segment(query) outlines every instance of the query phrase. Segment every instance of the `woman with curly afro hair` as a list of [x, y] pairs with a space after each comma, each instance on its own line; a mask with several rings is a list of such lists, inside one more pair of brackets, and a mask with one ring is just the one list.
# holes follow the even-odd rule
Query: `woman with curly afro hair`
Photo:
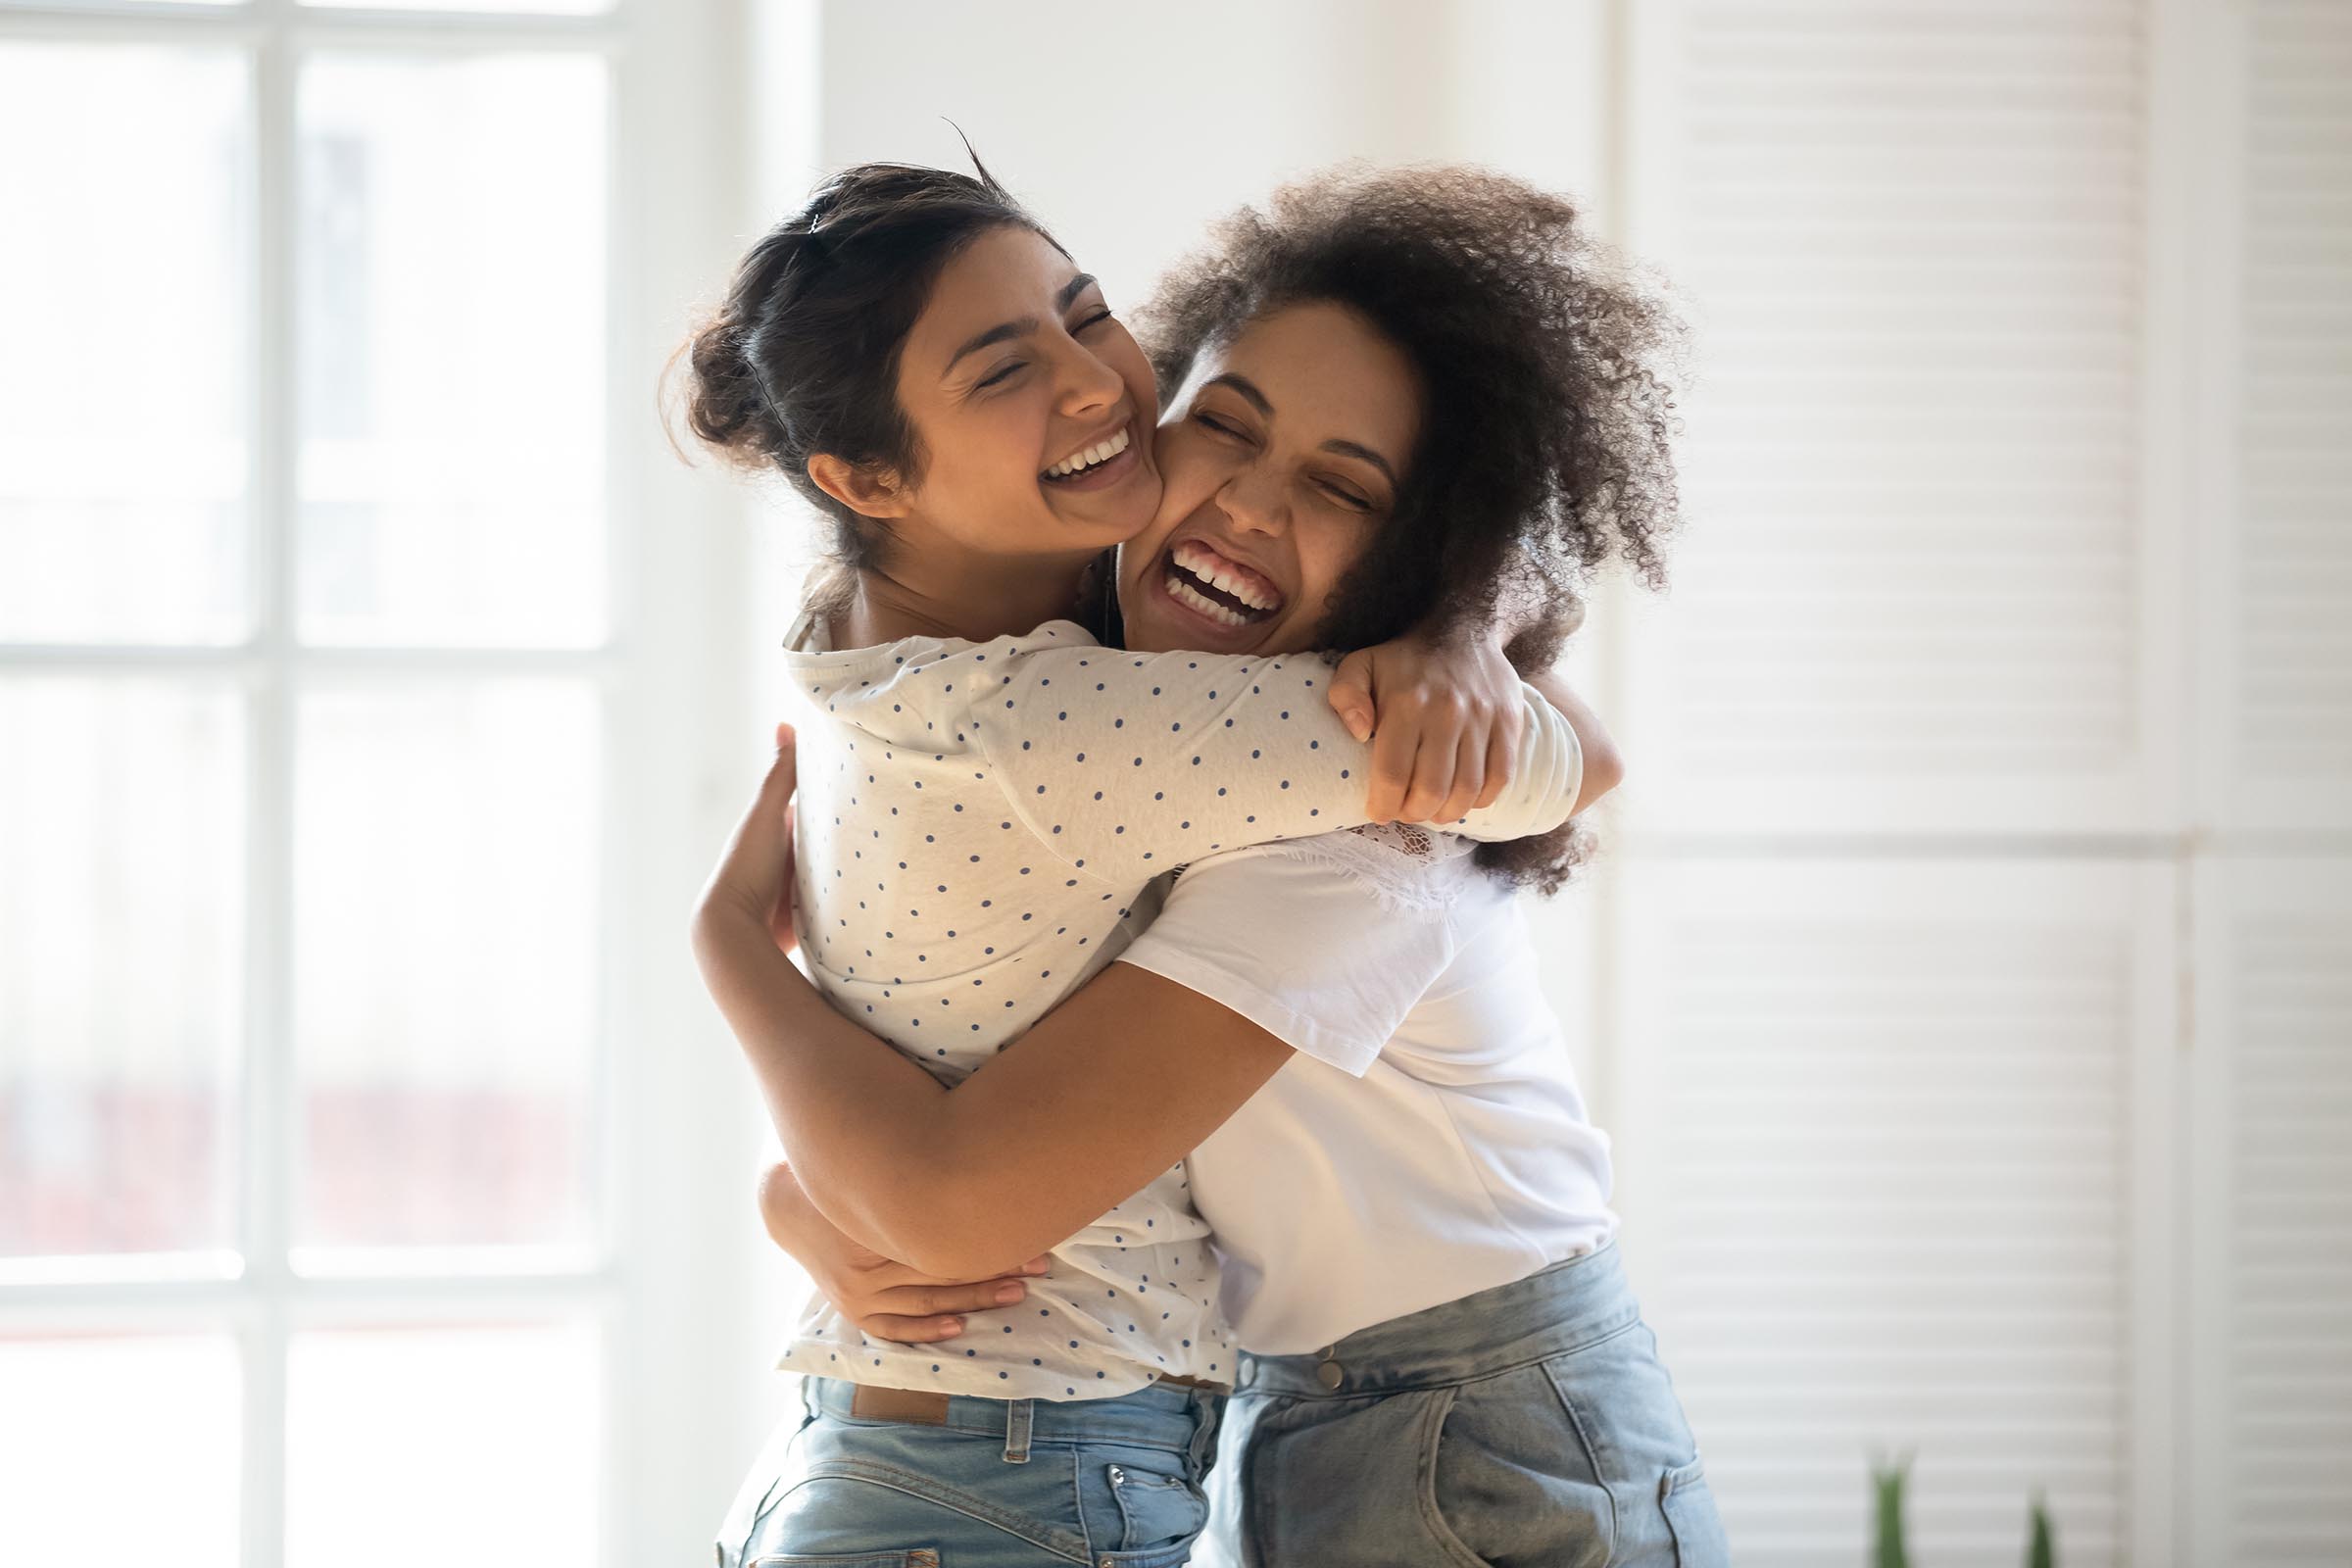
[[[1586, 1116], [1513, 893], [1558, 888], [1580, 855], [1572, 826], [1502, 845], [1390, 821], [1252, 845], [1197, 844], [1143, 935], [952, 1093], [885, 1071], [899, 1056], [801, 981], [744, 1035], [772, 1101], [795, 1100], [808, 1129], [762, 1185], [764, 1218], [861, 1337], [951, 1357], [1039, 1314], [1034, 1298], [996, 1308], [946, 1284], [1053, 1247], [1093, 1214], [1116, 1250], [1148, 1244], [1155, 1219], [1120, 1207], [1173, 1161], [1208, 1235], [1222, 1315], [1242, 1349], [1219, 1446], [1217, 1548], [1240, 1562], [1720, 1564], [1727, 1554], [1695, 1444], [1614, 1249], [1607, 1137]], [[1618, 774], [1599, 727], [1544, 671], [1581, 616], [1580, 585], [1611, 555], [1654, 584], [1677, 507], [1670, 449], [1676, 323], [1583, 229], [1569, 202], [1485, 171], [1437, 169], [1327, 176], [1236, 216], [1164, 283], [1140, 319], [1166, 404], [1154, 450], [1165, 489], [1152, 521], [1118, 550], [1115, 619], [1137, 667], [1182, 669], [1187, 649], [1255, 661], [1235, 670], [1260, 693], [1316, 669], [1341, 705], [1397, 698], [1382, 640], [1432, 627], [1533, 674], [1583, 736], [1580, 808]], [[815, 1367], [803, 1450], [764, 1487], [742, 1554], [921, 1547], [925, 1503], [861, 1470], [876, 1413]], [[1071, 1537], [1099, 1561], [1174, 1561], [1207, 1517], [1200, 1452], [1075, 1467]], [[1114, 855], [1124, 816], [1189, 773], [1118, 775], [1137, 742], [1109, 742], [1104, 824], [1080, 846]], [[1162, 1278], [1094, 1278], [1136, 1322], [1192, 1306], [1203, 1273], [1175, 1260]], [[868, 1524], [810, 1532], [790, 1500], [820, 1484], [863, 1489]], [[1049, 692], [1006, 682], [1046, 747], [1088, 699], [1083, 678]], [[1215, 794], [1278, 804], [1293, 781], [1258, 774], [1255, 753], [1220, 755]], [[1084, 1528], [1099, 1499], [1115, 1509], [1120, 1556]], [[984, 1401], [956, 1400], [936, 1419], [958, 1426]]]

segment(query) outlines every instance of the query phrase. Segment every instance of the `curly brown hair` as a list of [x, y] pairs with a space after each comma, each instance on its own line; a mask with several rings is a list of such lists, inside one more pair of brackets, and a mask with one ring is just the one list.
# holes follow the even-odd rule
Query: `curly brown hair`
[[[1671, 449], [1684, 329], [1660, 293], [1587, 230], [1570, 200], [1494, 172], [1465, 166], [1378, 171], [1350, 168], [1279, 189], [1262, 210], [1245, 208], [1214, 227], [1210, 244], [1169, 272], [1136, 319], [1166, 399], [1174, 397], [1201, 354], [1282, 307], [1320, 301], [1352, 309], [1404, 353], [1420, 376], [1423, 423], [1394, 507], [1335, 592], [1319, 640], [1341, 654], [1419, 629], [1453, 637], [1511, 627], [1506, 653], [1523, 672], [1548, 668], [1583, 616], [1582, 585], [1614, 555], [1653, 589], [1664, 586], [1663, 541], [1679, 521], [1680, 502]], [[1588, 856], [1592, 838], [1575, 821], [1544, 837], [1480, 847], [1478, 863], [1507, 880], [1551, 894]]]

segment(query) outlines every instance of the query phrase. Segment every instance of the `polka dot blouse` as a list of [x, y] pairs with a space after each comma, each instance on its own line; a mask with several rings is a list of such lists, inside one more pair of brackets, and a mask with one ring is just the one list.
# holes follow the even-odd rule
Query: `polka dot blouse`
[[[1114, 957], [1156, 909], [1155, 876], [1217, 849], [1323, 833], [1364, 821], [1367, 757], [1326, 704], [1330, 667], [1314, 656], [1147, 655], [1103, 648], [1073, 621], [984, 642], [924, 637], [860, 650], [825, 651], [808, 618], [795, 627], [787, 657], [798, 712], [797, 877], [804, 960], [832, 1004], [950, 1083], [961, 1080]], [[869, 1340], [815, 1298], [780, 1362], [787, 1369], [899, 1387], [1010, 1397], [1099, 1397], [1135, 1391], [1162, 1372], [1230, 1382], [1233, 1347], [1216, 1309], [1218, 1279], [1180, 1163], [1054, 1252], [1054, 1269], [1016, 1309], [972, 1317], [965, 1336], [936, 1347], [905, 1347]], [[1582, 768], [1573, 730], [1530, 688], [1526, 738], [1510, 789], [1456, 830], [1472, 838], [1502, 839], [1548, 831], [1567, 817]]]

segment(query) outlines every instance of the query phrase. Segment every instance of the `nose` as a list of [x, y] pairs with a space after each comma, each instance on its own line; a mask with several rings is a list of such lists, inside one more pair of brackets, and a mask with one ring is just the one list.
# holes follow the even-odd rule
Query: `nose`
[[1288, 509], [1282, 486], [1253, 464], [1247, 464], [1226, 480], [1217, 493], [1216, 500], [1220, 509], [1240, 529], [1270, 535], [1278, 533], [1288, 525]]
[[1057, 411], [1065, 416], [1077, 418], [1098, 417], [1117, 406], [1126, 393], [1126, 382], [1116, 369], [1082, 344], [1074, 341], [1067, 345], [1059, 360]]

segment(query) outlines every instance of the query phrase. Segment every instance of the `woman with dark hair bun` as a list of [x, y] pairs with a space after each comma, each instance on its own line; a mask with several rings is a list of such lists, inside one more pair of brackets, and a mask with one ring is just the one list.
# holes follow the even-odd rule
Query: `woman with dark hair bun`
[[[1399, 679], [1389, 638], [1415, 626], [1544, 668], [1581, 614], [1576, 585], [1612, 553], [1653, 584], [1678, 508], [1669, 448], [1675, 322], [1584, 234], [1566, 201], [1477, 170], [1333, 175], [1233, 219], [1144, 314], [1169, 411], [1154, 449], [1162, 492], [1152, 520], [1120, 547], [1115, 586], [1126, 657], [1091, 655], [982, 686], [1010, 711], [987, 752], [1075, 760], [1008, 808], [1074, 874], [1152, 870], [1127, 838], [1153, 804], [1186, 791], [1172, 842], [1184, 864], [1155, 922], [1055, 1007], [1015, 1030], [1020, 1049], [947, 1086], [905, 1070], [901, 1054], [968, 999], [925, 993], [897, 1029], [868, 1020], [825, 975], [857, 967], [823, 918], [827, 885], [866, 863], [853, 831], [848, 861], [804, 831], [794, 868], [776, 827], [794, 779], [782, 759], [714, 881], [740, 909], [738, 955], [706, 967], [760, 1075], [791, 1159], [762, 1184], [766, 1223], [870, 1345], [940, 1357], [935, 1372], [1106, 1303], [1114, 1339], [1171, 1323], [1186, 1348], [1230, 1331], [1244, 1349], [1214, 1483], [1225, 1498], [1217, 1546], [1243, 1562], [1721, 1564], [1727, 1553], [1695, 1445], [1614, 1250], [1607, 1139], [1585, 1115], [1511, 893], [1561, 884], [1577, 847], [1560, 829], [1482, 844], [1453, 832], [1277, 816], [1334, 738], [1284, 732]], [[721, 1542], [747, 1561], [932, 1546], [972, 1504], [877, 1472], [878, 1413], [826, 1365], [786, 1357], [808, 1372], [809, 1420]], [[1086, 1448], [1049, 1483], [1068, 1524], [986, 1524], [988, 1561], [1178, 1561], [1204, 1519], [1199, 1451], [1107, 1463]], [[1569, 795], [1580, 808], [1615, 781], [1615, 757], [1571, 693], [1545, 685], [1582, 740]], [[1107, 1206], [1014, 1305], [956, 1283], [1051, 1246]], [[839, 825], [878, 777], [833, 782], [802, 761], [798, 812]], [[1030, 1418], [953, 1398], [936, 1416], [987, 1447]], [[796, 915], [823, 992], [780, 962], [761, 923]], [[1166, 710], [1151, 699], [1209, 667], [1208, 703]], [[1171, 1179], [1183, 1194], [1178, 1248], [1152, 1199]], [[894, 969], [882, 1000], [923, 981]], [[1283, 842], [1240, 842], [1279, 818]]]
[[[848, 611], [847, 640], [882, 641], [896, 619], [980, 636], [1031, 627], [1071, 611], [1091, 563], [1149, 521], [1160, 490], [1147, 436], [1157, 410], [1151, 368], [1091, 275], [1083, 274], [1041, 224], [989, 175], [872, 163], [842, 171], [758, 242], [738, 266], [724, 300], [682, 348], [685, 424], [700, 442], [746, 471], [780, 473], [826, 521], [834, 565], [819, 612]], [[1077, 482], [1047, 483], [1043, 472], [1080, 428], [1131, 443]], [[969, 323], [1022, 326], [967, 352], [961, 336], [934, 347], [954, 375], [906, 373], [918, 326], [937, 338]], [[1021, 396], [1003, 396], [995, 362], [1027, 349]]]
[[[904, 1263], [878, 1303], [854, 1316], [814, 1300], [781, 1358], [803, 1381], [810, 1416], [748, 1481], [719, 1542], [722, 1562], [931, 1550], [957, 1562], [1181, 1562], [1206, 1516], [1201, 1489], [1235, 1360], [1181, 1158], [1291, 1053], [1263, 1030], [1189, 1050], [1185, 1030], [1228, 1011], [1182, 983], [1111, 961], [1151, 914], [1159, 871], [1219, 851], [1395, 819], [1444, 820], [1467, 838], [1500, 842], [1552, 832], [1580, 804], [1584, 749], [1569, 716], [1516, 677], [1495, 640], [1409, 628], [1341, 677], [1310, 651], [1349, 537], [1389, 500], [1366, 480], [1345, 507], [1321, 489], [1313, 557], [1233, 545], [1225, 567], [1190, 556], [1196, 625], [1152, 653], [1105, 648], [1102, 553], [1167, 516], [1152, 369], [1095, 282], [986, 176], [871, 165], [840, 174], [747, 256], [718, 314], [688, 345], [687, 422], [702, 440], [750, 467], [776, 467], [832, 521], [839, 568], [803, 609], [786, 656], [801, 706], [797, 835], [780, 837], [797, 756], [792, 738], [695, 914], [694, 943], [706, 979], [752, 1060], [782, 1144], [825, 1217]], [[1062, 1064], [1045, 1098], [1019, 1106], [1052, 1128], [1011, 1203], [1035, 1237], [1014, 1250], [959, 1198], [967, 1182], [994, 1191], [991, 1098], [1050, 1062], [1045, 1052], [976, 1071], [1072, 994], [1130, 1016], [1125, 1069], [1098, 1052]], [[952, 1347], [906, 1318], [1009, 1297], [1020, 1305]], [[1141, 1070], [1155, 1082], [1149, 1138], [1128, 1139], [1105, 1094], [1131, 1098]], [[1411, 470], [1410, 394], [1376, 439], [1392, 475]], [[809, 980], [784, 960], [796, 912]]]

